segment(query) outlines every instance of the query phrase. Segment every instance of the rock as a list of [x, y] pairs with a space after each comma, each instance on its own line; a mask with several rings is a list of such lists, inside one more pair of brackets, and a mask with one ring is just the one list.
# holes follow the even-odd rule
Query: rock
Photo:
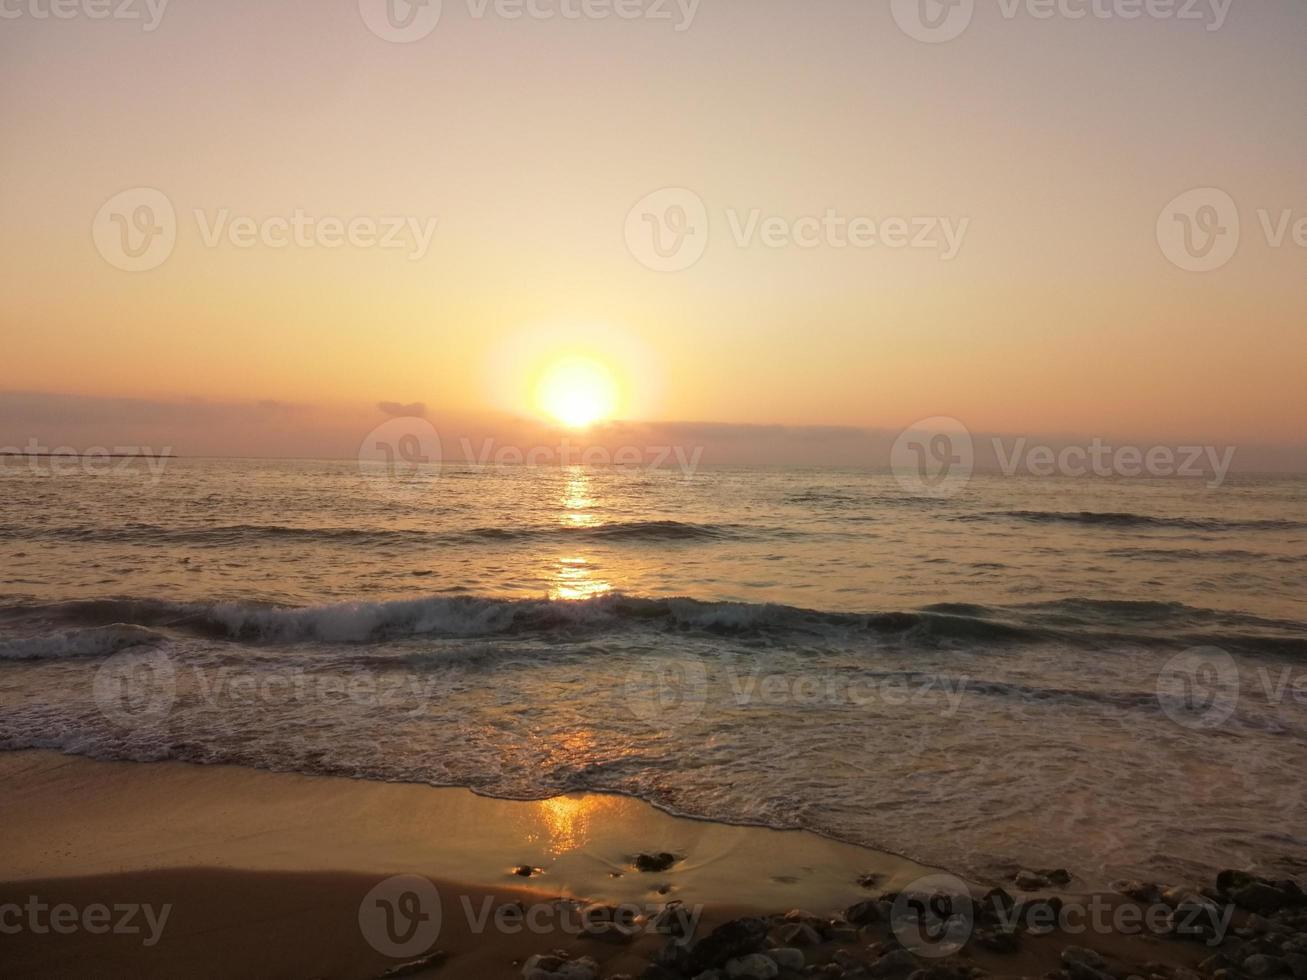
[[805, 965], [805, 956], [801, 949], [790, 947], [768, 949], [764, 955], [773, 960], [780, 969], [797, 972], [802, 970]]
[[1219, 893], [1227, 895], [1256, 881], [1254, 876], [1246, 872], [1233, 869], [1227, 869], [1218, 873], [1216, 880], [1216, 888]]
[[1102, 956], [1095, 951], [1084, 947], [1071, 945], [1065, 948], [1061, 955], [1061, 960], [1064, 966], [1069, 967], [1075, 964], [1087, 966], [1096, 970], [1101, 970], [1105, 968], [1106, 964]]
[[725, 975], [732, 980], [772, 980], [779, 975], [779, 968], [777, 963], [769, 957], [760, 953], [755, 953], [728, 960], [725, 965]]
[[1294, 896], [1284, 890], [1257, 879], [1229, 893], [1231, 901], [1240, 908], [1259, 913], [1270, 913], [1294, 904]]
[[1286, 952], [1284, 958], [1295, 979], [1296, 980], [1307, 980], [1307, 954], [1295, 952]]
[[1263, 954], [1255, 954], [1245, 959], [1242, 965], [1244, 970], [1253, 977], [1269, 977], [1281, 972], [1288, 966], [1284, 960]]
[[841, 943], [852, 943], [857, 942], [860, 938], [858, 929], [850, 925], [839, 925], [837, 924], [830, 927], [826, 932], [825, 938], [827, 941]]
[[676, 856], [668, 852], [660, 852], [659, 854], [653, 855], [642, 853], [635, 858], [634, 865], [638, 871], [653, 873], [665, 871], [673, 865], [677, 860]]
[[1013, 879], [1018, 888], [1027, 891], [1036, 891], [1050, 887], [1051, 883], [1049, 879], [1040, 874], [1025, 869], [1017, 872]]
[[1113, 882], [1112, 889], [1142, 904], [1156, 904], [1162, 900], [1162, 889], [1155, 883], [1127, 880]]
[[1003, 916], [1015, 906], [1015, 899], [1004, 889], [997, 886], [986, 893], [981, 900], [980, 906], [983, 913], [997, 919]]
[[727, 960], [744, 957], [761, 950], [767, 939], [767, 924], [762, 918], [747, 917], [726, 922], [691, 947], [686, 965], [691, 976], [708, 969], [723, 966]]
[[885, 876], [879, 873], [867, 873], [857, 877], [857, 884], [862, 887], [868, 889], [872, 889], [876, 887], [883, 881]]
[[688, 938], [695, 923], [694, 915], [681, 901], [677, 900], [669, 903], [654, 916], [651, 923], [653, 930], [657, 933], [680, 939]]
[[1190, 898], [1178, 904], [1171, 913], [1169, 921], [1171, 932], [1179, 938], [1205, 942], [1221, 939], [1225, 921], [1222, 911], [1210, 900], [1198, 898]]
[[393, 966], [381, 974], [383, 980], [408, 976], [435, 968], [442, 964], [446, 956], [445, 951], [437, 951], [420, 958]]
[[1160, 896], [1160, 901], [1174, 908], [1185, 902], [1201, 901], [1200, 896], [1195, 895], [1192, 890], [1182, 886], [1173, 886], [1163, 890]]
[[537, 954], [528, 959], [523, 968], [524, 980], [594, 980], [598, 976], [599, 968], [595, 960], [589, 957], [583, 957], [573, 960], [564, 959], [556, 955]]
[[905, 975], [914, 971], [918, 965], [915, 956], [906, 949], [899, 949], [888, 953], [872, 964], [868, 971], [869, 975], [873, 977], [885, 977], [900, 974]]
[[822, 936], [808, 924], [800, 922], [786, 924], [778, 929], [776, 934], [781, 942], [790, 947], [810, 947], [818, 945], [823, 942]]
[[724, 980], [725, 975], [722, 970], [712, 969], [703, 972], [697, 975], [693, 980]]
[[977, 929], [973, 936], [973, 941], [982, 948], [1001, 953], [1015, 953], [1019, 947], [1019, 940], [1014, 930], [1003, 928], [996, 928], [992, 929]]
[[535, 970], [540, 970], [550, 973], [555, 972], [565, 960], [561, 957], [550, 954], [536, 954], [527, 959], [523, 968], [524, 976]]
[[846, 921], [856, 926], [866, 925], [880, 921], [879, 901], [872, 899], [857, 902], [846, 909], [844, 915]]
[[1050, 870], [1046, 869], [1039, 870], [1037, 874], [1041, 876], [1054, 885], [1061, 886], [1068, 885], [1071, 881], [1071, 874], [1065, 869], [1058, 868]]
[[536, 869], [531, 866], [523, 865], [514, 869], [513, 873], [518, 876], [527, 878], [531, 877], [536, 873]]

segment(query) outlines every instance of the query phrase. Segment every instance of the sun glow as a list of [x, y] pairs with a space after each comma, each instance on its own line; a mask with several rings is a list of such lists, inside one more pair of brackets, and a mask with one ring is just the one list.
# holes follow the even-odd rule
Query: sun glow
[[570, 357], [553, 363], [545, 369], [536, 387], [535, 400], [540, 409], [555, 420], [571, 428], [582, 428], [611, 417], [618, 407], [618, 386], [609, 370], [599, 362], [584, 357]]

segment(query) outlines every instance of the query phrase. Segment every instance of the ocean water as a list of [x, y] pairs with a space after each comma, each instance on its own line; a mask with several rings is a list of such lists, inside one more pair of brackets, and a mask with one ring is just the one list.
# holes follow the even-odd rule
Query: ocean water
[[988, 881], [1015, 865], [1067, 867], [1089, 886], [1127, 875], [1179, 881], [1231, 865], [1283, 871], [1307, 869], [1307, 480], [1235, 477], [1216, 490], [1194, 481], [977, 477], [947, 500], [912, 496], [887, 473], [811, 468], [702, 468], [688, 477], [676, 469], [445, 466], [396, 478], [353, 462], [170, 460], [156, 480], [141, 461], [101, 473], [8, 459], [0, 472], [0, 749], [49, 748], [104, 759], [171, 759], [460, 786], [493, 796], [536, 799], [578, 789], [630, 793], [678, 814], [796, 828], [893, 851]]

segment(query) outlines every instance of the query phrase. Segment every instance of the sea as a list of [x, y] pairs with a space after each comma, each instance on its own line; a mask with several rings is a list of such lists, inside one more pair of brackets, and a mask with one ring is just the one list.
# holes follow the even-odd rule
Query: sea
[[1216, 488], [1200, 480], [976, 475], [946, 495], [920, 495], [886, 471], [805, 467], [486, 466], [469, 463], [394, 468], [350, 461], [187, 459], [114, 461], [112, 466], [12, 458], [0, 461], [0, 750], [47, 749], [98, 759], [187, 762], [462, 787], [496, 798], [537, 799], [578, 791], [626, 793], [681, 816], [798, 829], [905, 855], [984, 882], [1004, 879], [1016, 868], [1067, 868], [1085, 888], [1124, 877], [1197, 881], [1226, 866], [1301, 874], [1307, 863], [1307, 479], [1232, 475]]

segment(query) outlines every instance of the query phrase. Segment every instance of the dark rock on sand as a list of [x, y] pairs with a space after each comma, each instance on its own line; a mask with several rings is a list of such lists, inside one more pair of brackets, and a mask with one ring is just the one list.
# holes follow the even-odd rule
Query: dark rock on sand
[[1013, 930], [1005, 928], [995, 928], [991, 929], [977, 929], [973, 936], [973, 941], [983, 948], [1000, 953], [1016, 953], [1019, 947], [1019, 940], [1017, 935]]
[[655, 932], [675, 938], [685, 938], [689, 936], [695, 920], [691, 911], [685, 907], [680, 900], [674, 900], [668, 904], [656, 914], [652, 922], [653, 928]]
[[1062, 951], [1061, 960], [1071, 980], [1111, 980], [1111, 975], [1106, 972], [1106, 963], [1101, 955], [1087, 947], [1069, 946]]
[[1162, 895], [1162, 888], [1154, 883], [1130, 880], [1113, 882], [1112, 889], [1142, 904], [1155, 904], [1161, 901]]
[[871, 977], [886, 977], [898, 975], [906, 975], [915, 971], [918, 965], [916, 957], [906, 949], [898, 949], [884, 955], [871, 965], [868, 972]]
[[848, 907], [844, 913], [845, 920], [855, 926], [861, 926], [877, 922], [881, 918], [878, 900], [868, 899], [856, 903]]
[[1191, 897], [1179, 902], [1171, 913], [1169, 923], [1172, 934], [1179, 938], [1205, 942], [1220, 938], [1224, 925], [1224, 918], [1221, 910], [1215, 903], [1203, 898]]
[[380, 975], [383, 980], [408, 976], [439, 966], [444, 960], [446, 956], [445, 951], [438, 951], [417, 959], [396, 965], [388, 969]]
[[776, 931], [777, 939], [786, 946], [795, 947], [810, 947], [820, 945], [823, 941], [823, 937], [818, 931], [806, 922], [793, 922], [780, 926]]
[[677, 860], [676, 856], [668, 852], [661, 852], [655, 855], [641, 853], [635, 858], [634, 865], [638, 871], [655, 873], [664, 871], [671, 867]]
[[767, 938], [767, 924], [762, 918], [746, 917], [725, 923], [691, 946], [684, 961], [690, 977], [706, 970], [723, 966], [727, 960], [758, 952], [765, 946]]
[[1270, 913], [1297, 904], [1301, 895], [1296, 895], [1286, 889], [1262, 880], [1254, 880], [1228, 893], [1232, 902], [1242, 909], [1262, 913]]
[[724, 968], [725, 976], [731, 980], [774, 980], [780, 973], [779, 967], [774, 960], [760, 953], [752, 953], [744, 956], [731, 959], [727, 961]]

